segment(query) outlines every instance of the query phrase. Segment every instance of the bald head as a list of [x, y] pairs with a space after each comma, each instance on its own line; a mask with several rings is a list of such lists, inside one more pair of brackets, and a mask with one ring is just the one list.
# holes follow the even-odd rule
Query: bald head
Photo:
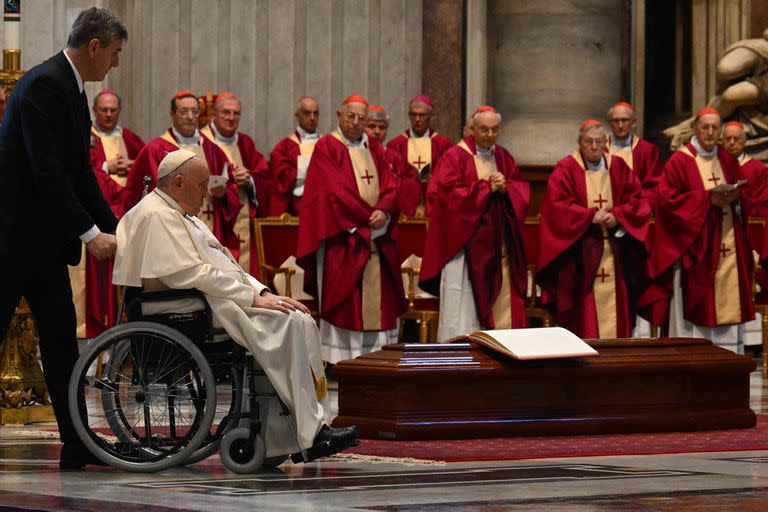
[[231, 93], [218, 96], [213, 106], [213, 111], [212, 120], [217, 131], [222, 135], [226, 137], [231, 137], [235, 135], [238, 129], [241, 116], [241, 104], [237, 96]]
[[302, 96], [297, 102], [297, 108], [295, 115], [299, 127], [306, 132], [310, 133], [314, 133], [317, 129], [319, 122], [319, 109], [317, 101], [312, 96]]
[[734, 123], [727, 123], [723, 130], [722, 141], [723, 147], [729, 154], [735, 158], [739, 158], [743, 154], [747, 139], [746, 133], [744, 129], [740, 124]]
[[613, 137], [616, 140], [625, 140], [632, 133], [637, 121], [634, 111], [635, 110], [625, 103], [615, 104], [608, 112], [607, 115]]

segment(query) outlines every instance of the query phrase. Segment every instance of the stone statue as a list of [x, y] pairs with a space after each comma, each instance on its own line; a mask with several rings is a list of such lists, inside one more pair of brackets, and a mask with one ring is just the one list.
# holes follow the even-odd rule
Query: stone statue
[[[737, 119], [744, 125], [748, 139], [745, 151], [754, 158], [768, 161], [768, 28], [760, 38], [741, 40], [728, 47], [719, 60], [716, 69], [717, 88], [718, 94], [710, 100], [709, 106], [716, 108], [721, 113], [723, 120]], [[671, 140], [671, 148], [676, 149], [690, 139], [692, 135], [691, 121], [693, 117], [663, 131]]]

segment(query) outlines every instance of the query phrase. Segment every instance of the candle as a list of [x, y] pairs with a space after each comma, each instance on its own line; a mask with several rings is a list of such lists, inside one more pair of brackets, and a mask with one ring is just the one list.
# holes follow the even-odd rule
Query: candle
[[21, 0], [3, 0], [4, 8], [4, 32], [5, 36], [4, 41], [4, 49], [20, 49], [20, 4]]

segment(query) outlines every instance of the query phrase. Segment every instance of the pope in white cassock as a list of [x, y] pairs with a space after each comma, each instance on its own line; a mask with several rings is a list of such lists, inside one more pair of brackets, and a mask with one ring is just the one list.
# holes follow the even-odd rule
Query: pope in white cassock
[[[293, 299], [272, 294], [267, 287], [243, 271], [226, 248], [221, 245], [205, 224], [195, 216], [208, 193], [209, 171], [204, 161], [188, 150], [178, 150], [168, 154], [159, 165], [157, 187], [123, 217], [117, 228], [117, 248], [113, 277], [114, 284], [153, 291], [167, 289], [197, 289], [204, 294], [212, 310], [214, 326], [225, 330], [238, 343], [246, 348], [265, 371], [277, 394], [291, 412], [301, 449], [308, 449], [309, 460], [337, 452], [356, 444], [359, 431], [357, 427], [338, 429], [325, 426], [322, 399], [326, 394], [326, 382], [320, 355], [318, 330], [306, 307]], [[298, 452], [295, 441], [284, 417], [279, 416], [276, 402], [267, 414], [265, 441], [268, 457]], [[183, 312], [177, 303], [152, 312]]]

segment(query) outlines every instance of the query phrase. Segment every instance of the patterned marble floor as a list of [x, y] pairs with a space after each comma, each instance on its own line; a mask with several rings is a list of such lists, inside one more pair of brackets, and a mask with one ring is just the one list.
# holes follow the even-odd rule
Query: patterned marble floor
[[[269, 510], [473, 511], [517, 510], [598, 512], [606, 511], [764, 511], [768, 500], [768, 451], [545, 459], [514, 461], [410, 465], [329, 460], [303, 465], [286, 463], [274, 470], [246, 476], [232, 474], [222, 467], [216, 456], [194, 466], [170, 470], [157, 474], [127, 474], [108, 468], [61, 474], [57, 469], [59, 443], [46, 437], [50, 425], [0, 428], [0, 511], [17, 510], [55, 511], [212, 511]], [[754, 411], [768, 414], [768, 375], [759, 370], [751, 376], [751, 400]]]

